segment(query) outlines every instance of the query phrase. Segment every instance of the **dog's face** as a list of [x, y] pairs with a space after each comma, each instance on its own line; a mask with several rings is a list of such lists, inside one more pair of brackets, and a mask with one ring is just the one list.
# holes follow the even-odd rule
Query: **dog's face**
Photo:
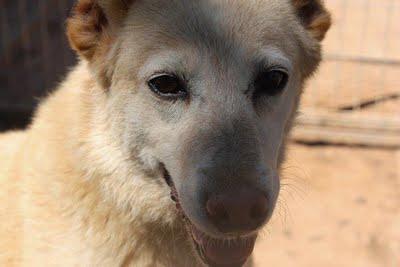
[[162, 173], [179, 211], [183, 216], [197, 252], [204, 262], [213, 266], [241, 266], [252, 252], [257, 231], [270, 219], [279, 193], [279, 166], [282, 159], [285, 138], [296, 110], [304, 81], [316, 68], [320, 59], [319, 43], [329, 26], [329, 16], [319, 1], [293, 0], [217, 0], [183, 1], [140, 0], [136, 1], [105, 0], [101, 1], [80, 1], [69, 24], [69, 35], [72, 45], [90, 64], [98, 80], [108, 95], [111, 116], [120, 124], [115, 130], [124, 148], [147, 172]]

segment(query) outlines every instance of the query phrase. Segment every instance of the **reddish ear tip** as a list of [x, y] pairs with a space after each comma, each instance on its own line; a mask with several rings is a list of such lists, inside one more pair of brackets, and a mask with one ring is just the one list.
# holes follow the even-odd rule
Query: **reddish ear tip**
[[320, 41], [324, 38], [326, 33], [330, 27], [331, 23], [331, 18], [330, 14], [326, 9], [323, 3], [323, 1], [319, 0], [293, 0], [292, 2], [296, 9], [297, 15], [305, 28], [308, 30], [313, 37]]
[[102, 38], [102, 32], [107, 25], [107, 20], [103, 11], [99, 5], [93, 0], [82, 0], [77, 3], [73, 10], [72, 16], [67, 20], [67, 34], [72, 48], [77, 51], [78, 54], [89, 60], [92, 58]]

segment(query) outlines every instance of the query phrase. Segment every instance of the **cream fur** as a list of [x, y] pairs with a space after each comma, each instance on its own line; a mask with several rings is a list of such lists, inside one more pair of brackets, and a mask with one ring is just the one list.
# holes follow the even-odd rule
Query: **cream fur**
[[[32, 126], [28, 131], [5, 134], [0, 137], [1, 164], [0, 169], [1, 192], [0, 265], [5, 266], [101, 266], [177, 266], [177, 256], [180, 263], [187, 262], [193, 264], [193, 258], [184, 259], [185, 255], [191, 255], [187, 237], [176, 217], [173, 206], [144, 204], [140, 196], [141, 191], [146, 190], [146, 198], [151, 195], [155, 203], [170, 203], [164, 200], [170, 194], [165, 187], [155, 182], [147, 181], [148, 177], [141, 177], [141, 172], [125, 167], [119, 153], [103, 143], [108, 142], [101, 129], [108, 126], [106, 121], [91, 126], [89, 116], [97, 116], [101, 121], [101, 106], [104, 101], [101, 96], [95, 93], [96, 84], [90, 77], [85, 63], [81, 63], [67, 78], [58, 91], [52, 95], [42, 104]], [[130, 203], [120, 203], [114, 199], [106, 197], [112, 195], [108, 190], [126, 196]], [[122, 176], [137, 180], [138, 184], [125, 186], [116, 182], [123, 180]], [[108, 179], [107, 188], [100, 188], [98, 179]], [[102, 162], [102, 156], [96, 153], [112, 155], [107, 162]], [[100, 145], [93, 153], [92, 148]], [[108, 174], [104, 174], [101, 169], [107, 170]]]

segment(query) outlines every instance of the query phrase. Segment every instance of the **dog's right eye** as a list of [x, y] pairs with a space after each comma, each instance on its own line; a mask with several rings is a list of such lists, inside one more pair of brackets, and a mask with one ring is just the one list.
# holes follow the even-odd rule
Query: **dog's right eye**
[[163, 74], [152, 78], [148, 81], [148, 85], [151, 90], [158, 95], [163, 97], [172, 98], [185, 97], [187, 93], [183, 82], [177, 77], [173, 75], [169, 74]]
[[271, 96], [275, 96], [281, 93], [286, 86], [288, 81], [288, 75], [286, 71], [279, 69], [271, 69], [273, 70], [262, 71], [257, 77], [254, 83], [255, 90], [254, 97], [257, 97], [261, 95]]

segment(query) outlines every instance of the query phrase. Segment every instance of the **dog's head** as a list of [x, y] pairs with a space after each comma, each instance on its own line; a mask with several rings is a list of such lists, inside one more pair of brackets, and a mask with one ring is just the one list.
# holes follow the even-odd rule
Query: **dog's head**
[[279, 168], [284, 152], [284, 141], [297, 108], [304, 81], [316, 68], [320, 60], [320, 43], [330, 25], [330, 17], [320, 0], [200, 0], [196, 1], [178, 0], [80, 0], [68, 24], [68, 35], [73, 48], [88, 62], [91, 70], [107, 96], [110, 120], [119, 121], [114, 130], [122, 146], [143, 169], [152, 173], [161, 173], [171, 190], [172, 197], [187, 224], [195, 248], [204, 262], [213, 266], [241, 266], [251, 253], [257, 232], [269, 219], [273, 211], [279, 191]]

